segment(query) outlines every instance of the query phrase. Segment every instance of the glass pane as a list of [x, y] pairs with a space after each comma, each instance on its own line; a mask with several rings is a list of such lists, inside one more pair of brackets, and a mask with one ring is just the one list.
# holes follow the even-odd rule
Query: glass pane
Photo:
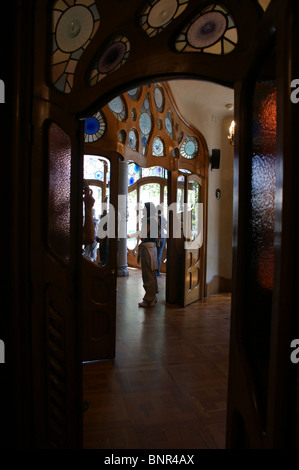
[[[98, 263], [103, 266], [107, 264], [109, 259], [109, 221], [110, 223], [109, 215], [110, 207], [109, 203], [110, 187], [110, 161], [104, 157], [95, 155], [84, 155], [84, 180], [88, 180], [90, 189], [92, 190], [92, 194], [95, 201], [92, 211], [95, 230], [95, 242], [84, 246], [84, 251], [83, 255], [91, 261]], [[83, 219], [85, 219], [84, 206], [83, 204]], [[92, 180], [100, 182], [96, 184], [92, 184]], [[111, 217], [115, 217], [113, 213]]]
[[152, 202], [155, 206], [156, 208], [160, 201], [160, 184], [156, 183], [150, 183], [141, 186], [139, 196], [140, 200], [139, 221], [140, 230], [141, 228], [141, 221], [143, 213], [142, 210], [146, 202]]
[[[93, 244], [85, 245], [84, 247], [83, 256], [90, 260], [95, 262], [98, 261], [98, 243], [96, 238], [97, 236], [97, 227], [100, 220], [103, 209], [103, 189], [99, 186], [89, 185], [89, 187], [92, 191], [92, 195], [95, 201], [92, 209], [92, 213], [95, 231], [95, 240]], [[83, 221], [85, 218], [85, 206], [83, 203]]]
[[243, 326], [245, 334], [245, 342], [254, 375], [256, 387], [262, 411], [266, 414], [266, 404], [268, 389], [268, 368], [270, 340], [272, 301], [272, 293], [274, 270], [274, 236], [275, 214], [276, 170], [276, 144], [277, 94], [276, 81], [258, 80], [255, 85], [253, 99], [251, 161], [250, 191], [249, 195], [250, 215], [247, 229], [249, 238], [247, 248], [247, 279], [246, 308]]
[[93, 192], [93, 196], [95, 200], [95, 201], [93, 209], [93, 216], [96, 222], [99, 220], [103, 210], [103, 192], [102, 187], [91, 185], [89, 187]]
[[156, 137], [153, 141], [152, 148], [152, 155], [159, 157], [164, 156], [165, 154], [165, 149], [164, 142], [160, 137]]
[[200, 185], [198, 181], [190, 180], [188, 184], [188, 211], [191, 211], [190, 217], [191, 219], [191, 229], [190, 237], [193, 241], [198, 237], [200, 229], [200, 213], [199, 209], [200, 195]]
[[74, 5], [75, 2], [56, 0], [53, 5], [52, 16], [52, 34], [51, 39], [52, 50], [51, 59], [51, 77], [54, 87], [60, 91], [67, 94], [71, 92], [73, 86], [74, 76], [79, 60], [95, 34], [100, 25], [100, 16], [95, 2], [91, 0], [82, 2], [82, 5]]
[[251, 227], [253, 263], [255, 266], [258, 286], [263, 290], [272, 292], [274, 268], [274, 242], [275, 206], [276, 173], [276, 82], [264, 81], [256, 84], [254, 100], [253, 133], [253, 145], [251, 183]]
[[167, 178], [167, 170], [159, 166], [155, 167], [145, 168], [142, 168], [142, 177], [152, 177], [150, 176], [156, 177]]
[[168, 189], [166, 184], [164, 187], [164, 197], [163, 201], [164, 209], [164, 214], [167, 214], [168, 200]]
[[128, 194], [128, 211], [127, 230], [128, 238], [127, 242], [127, 246], [129, 250], [134, 250], [137, 244], [137, 239], [136, 234], [134, 237], [134, 233], [135, 235], [137, 231], [137, 190], [135, 189], [134, 191], [130, 191]]
[[104, 179], [105, 181], [104, 192], [102, 195], [102, 202], [100, 218], [96, 228], [97, 241], [99, 242], [99, 251], [100, 265], [105, 266], [109, 261], [109, 251], [110, 247], [109, 242], [109, 224], [114, 222], [114, 218], [115, 214], [110, 212], [114, 209], [110, 206], [110, 161], [101, 157], [104, 162]]
[[234, 50], [238, 42], [238, 31], [233, 18], [227, 9], [213, 1], [212, 4], [205, 7], [190, 20], [189, 24], [185, 25], [176, 38], [175, 45], [176, 50], [183, 53], [196, 51], [205, 54], [205, 53], [217, 55], [222, 55], [227, 54]]
[[49, 128], [48, 141], [48, 169], [49, 173], [48, 182], [48, 241], [50, 249], [60, 260], [64, 264], [68, 264], [70, 259], [70, 204], [71, 182], [71, 143], [68, 135], [56, 124], [52, 123]]
[[183, 176], [179, 176], [177, 182], [177, 211], [178, 213], [182, 213], [184, 209], [184, 178]]
[[90, 180], [92, 179], [104, 182], [105, 172], [105, 161], [101, 159], [100, 158], [99, 156], [89, 155], [85, 155], [84, 158], [84, 179]]
[[134, 163], [129, 163], [128, 168], [128, 177], [129, 181], [128, 182], [128, 186], [130, 186], [132, 185], [140, 178], [141, 174], [141, 170], [139, 166]]
[[145, 202], [151, 202], [155, 204], [156, 207], [160, 202], [160, 184], [156, 183], [150, 183], [148, 184], [142, 185], [140, 188], [140, 204], [143, 206]]

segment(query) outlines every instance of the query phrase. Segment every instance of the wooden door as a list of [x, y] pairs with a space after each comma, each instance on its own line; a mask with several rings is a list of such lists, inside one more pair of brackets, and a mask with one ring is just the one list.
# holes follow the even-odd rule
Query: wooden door
[[79, 124], [73, 116], [50, 103], [36, 98], [33, 111], [34, 120], [31, 180], [31, 238], [30, 242], [32, 311], [32, 374], [34, 413], [33, 417], [34, 427], [39, 432], [34, 435], [34, 448], [80, 448], [82, 441], [82, 380], [79, 319], [80, 291], [79, 263], [81, 250], [80, 245], [80, 206], [82, 199], [80, 192], [80, 182], [81, 164], [79, 151], [81, 136]]
[[203, 216], [204, 212], [203, 207], [203, 182], [201, 178], [196, 175], [185, 176], [185, 198], [183, 224], [184, 261], [184, 284], [183, 305], [186, 306], [193, 302], [202, 298], [204, 293], [204, 274], [205, 266], [203, 254], [204, 230], [203, 224], [204, 222]]
[[295, 188], [298, 175], [296, 112], [290, 98], [290, 86], [292, 79], [298, 75], [298, 2], [288, 1], [284, 2], [271, 2], [268, 13], [257, 35], [259, 47], [251, 48], [248, 69], [241, 83], [236, 85], [235, 114], [236, 123], [234, 191], [236, 196], [234, 202], [234, 250], [230, 358], [228, 390], [227, 448], [284, 449], [298, 446], [298, 437], [294, 431], [299, 426], [295, 411], [298, 369], [290, 360], [290, 339], [298, 337], [298, 315], [296, 311], [297, 296], [294, 288], [297, 269], [296, 248], [298, 244], [295, 227], [297, 198]]
[[110, 157], [110, 194], [108, 204], [109, 211], [107, 218], [111, 222], [109, 232], [108, 241], [108, 256], [107, 261], [99, 265], [100, 258], [95, 262], [90, 261], [82, 256], [82, 320], [83, 342], [83, 362], [114, 358], [115, 354], [116, 305], [117, 256], [118, 190], [118, 175], [119, 157], [115, 152], [114, 158]]

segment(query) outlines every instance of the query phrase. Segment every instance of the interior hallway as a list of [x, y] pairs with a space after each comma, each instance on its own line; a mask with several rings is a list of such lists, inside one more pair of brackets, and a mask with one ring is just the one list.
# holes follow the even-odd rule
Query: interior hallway
[[129, 277], [118, 278], [117, 308], [116, 355], [115, 361], [106, 361], [84, 364], [83, 398], [90, 404], [84, 414], [84, 448], [91, 449], [220, 449], [225, 447], [226, 402], [227, 394], [228, 362], [230, 319], [230, 294], [214, 295], [184, 308], [165, 304], [165, 276], [158, 279], [159, 287], [158, 302], [155, 308], [144, 309], [138, 307], [138, 302], [142, 299], [144, 291], [142, 286], [141, 271], [130, 269]]

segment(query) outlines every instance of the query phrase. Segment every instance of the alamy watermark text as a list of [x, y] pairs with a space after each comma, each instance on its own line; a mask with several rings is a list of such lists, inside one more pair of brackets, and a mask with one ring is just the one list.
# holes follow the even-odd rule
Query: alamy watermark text
[[5, 345], [3, 340], [0, 340], [0, 364], [3, 363], [5, 363]]
[[295, 88], [294, 89], [291, 93], [290, 98], [293, 104], [295, 104], [299, 103], [299, 79], [293, 79], [291, 83], [291, 88]]
[[[169, 238], [171, 232], [172, 238], [179, 238], [184, 237], [189, 249], [197, 249], [201, 247], [203, 243], [203, 203], [195, 203], [191, 206], [188, 204], [181, 204], [173, 203], [168, 206], [166, 215], [167, 225], [166, 233], [164, 234], [165, 238]], [[138, 227], [135, 232], [129, 234], [129, 238], [136, 238], [134, 237], [146, 238], [148, 233], [148, 227], [146, 223], [142, 223], [144, 212], [143, 214], [144, 204], [138, 204], [133, 208], [128, 211], [126, 203], [126, 197], [119, 194], [118, 201], [118, 208], [117, 213], [112, 203], [103, 203], [103, 213], [106, 214], [102, 216], [97, 227], [97, 235], [100, 239], [108, 236], [108, 238], [127, 238], [127, 220], [131, 217], [130, 210], [137, 214], [136, 221], [139, 219]], [[154, 223], [150, 223], [150, 238], [158, 238], [158, 225]], [[155, 218], [156, 214], [150, 214]]]
[[1, 104], [5, 103], [5, 86], [4, 81], [0, 79], [0, 104], [3, 103]]

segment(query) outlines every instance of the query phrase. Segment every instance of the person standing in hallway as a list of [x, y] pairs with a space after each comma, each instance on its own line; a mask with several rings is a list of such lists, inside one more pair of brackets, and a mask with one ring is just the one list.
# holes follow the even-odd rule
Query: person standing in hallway
[[95, 201], [93, 197], [93, 192], [88, 185], [84, 184], [83, 193], [83, 201], [85, 209], [83, 231], [83, 244], [86, 246], [94, 243], [95, 239], [95, 231], [93, 215], [93, 208]]
[[158, 267], [157, 254], [157, 250], [158, 226], [156, 214], [156, 209], [154, 204], [150, 202], [146, 202], [143, 211], [141, 234], [141, 242], [138, 248], [138, 262], [141, 262], [143, 285], [145, 292], [143, 299], [144, 300], [137, 305], [140, 307], [154, 307], [157, 301], [156, 293], [158, 292], [156, 271]]
[[109, 248], [108, 225], [108, 199], [107, 195], [104, 199], [103, 212], [100, 218], [97, 229], [97, 241], [99, 242], [100, 262], [100, 266], [107, 266], [109, 259]]
[[158, 225], [158, 229], [157, 250], [157, 260], [158, 262], [157, 277], [161, 277], [160, 269], [163, 251], [164, 250], [166, 233], [167, 227], [167, 221], [163, 213], [164, 213], [164, 209], [162, 205], [161, 204], [157, 206]]

